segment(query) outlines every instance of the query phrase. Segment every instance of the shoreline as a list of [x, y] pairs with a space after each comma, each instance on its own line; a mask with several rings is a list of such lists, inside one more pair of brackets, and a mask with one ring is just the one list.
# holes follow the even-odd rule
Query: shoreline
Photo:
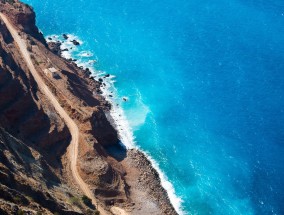
[[[49, 42], [60, 43], [61, 57], [67, 60], [72, 59], [78, 67], [84, 69], [88, 68], [91, 73], [89, 77], [93, 77], [98, 82], [100, 78], [103, 79], [102, 95], [105, 99], [107, 101], [111, 103], [112, 107], [107, 115], [109, 120], [118, 133], [121, 145], [127, 149], [127, 153], [138, 153], [139, 155], [140, 161], [130, 156], [134, 163], [136, 162], [141, 163], [146, 163], [142, 169], [150, 169], [154, 176], [158, 175], [158, 178], [155, 178], [166, 193], [162, 195], [166, 195], [171, 204], [175, 210], [177, 214], [182, 215], [186, 214], [182, 209], [182, 199], [176, 195], [174, 187], [172, 183], [168, 180], [166, 175], [160, 168], [158, 163], [145, 151], [135, 144], [135, 138], [132, 129], [129, 124], [121, 105], [116, 105], [115, 98], [118, 99], [117, 91], [114, 85], [115, 82], [114, 77], [116, 76], [110, 75], [106, 79], [107, 72], [99, 71], [94, 68], [94, 64], [99, 60], [97, 58], [96, 60], [90, 59], [95, 55], [90, 51], [85, 50], [79, 51], [76, 45], [74, 45], [72, 41], [76, 41], [79, 42], [80, 46], [85, 43], [78, 37], [73, 34], [65, 34], [59, 35], [53, 34], [45, 37], [46, 41]], [[84, 63], [84, 59], [89, 59], [90, 60]], [[62, 36], [67, 35], [67, 39]], [[109, 97], [110, 93], [114, 96]], [[123, 128], [123, 132], [122, 132], [120, 128]], [[78, 52], [76, 57], [75, 53]], [[146, 159], [149, 162], [145, 162]], [[159, 192], [164, 192], [160, 190]]]

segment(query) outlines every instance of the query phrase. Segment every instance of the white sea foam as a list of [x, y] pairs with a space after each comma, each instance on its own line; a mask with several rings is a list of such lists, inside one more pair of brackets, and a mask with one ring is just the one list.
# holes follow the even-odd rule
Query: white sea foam
[[[68, 39], [66, 40], [60, 35], [51, 35], [46, 37], [47, 41], [51, 41], [55, 42], [58, 41], [62, 42], [61, 49], [68, 49], [68, 51], [62, 52], [62, 57], [68, 59], [72, 58], [77, 60], [76, 62], [79, 67], [81, 66], [84, 68], [89, 68], [96, 80], [100, 78], [104, 78], [104, 83], [107, 85], [101, 88], [104, 97], [112, 104], [112, 108], [110, 112], [111, 117], [114, 124], [118, 132], [119, 138], [122, 144], [128, 149], [135, 148], [143, 152], [150, 161], [152, 165], [157, 171], [161, 180], [161, 184], [168, 194], [170, 200], [177, 213], [181, 215], [185, 215], [187, 213], [182, 210], [182, 199], [176, 195], [174, 188], [172, 184], [160, 168], [158, 163], [149, 155], [149, 153], [145, 152], [135, 144], [135, 137], [133, 133], [133, 128], [137, 127], [145, 122], [147, 116], [149, 112], [149, 108], [143, 104], [141, 96], [139, 92], [135, 93], [141, 108], [139, 119], [131, 123], [130, 124], [123, 109], [121, 106], [121, 102], [126, 96], [120, 98], [115, 87], [115, 76], [111, 75], [106, 78], [103, 77], [107, 74], [103, 71], [97, 70], [93, 67], [97, 60], [98, 59], [92, 60], [89, 59], [94, 55], [88, 51], [78, 51], [81, 46], [77, 47], [72, 42], [74, 39], [81, 44], [84, 44], [79, 38], [72, 34], [68, 34]], [[108, 96], [113, 94], [113, 97]], [[51, 40], [47, 39], [51, 37]]]
[[[130, 149], [135, 147], [135, 138], [133, 134], [133, 132], [128, 120], [127, 119], [123, 109], [121, 107], [121, 98], [119, 102], [118, 99], [119, 99], [116, 88], [114, 86], [115, 81], [114, 80], [114, 76], [109, 76], [109, 81], [105, 81], [106, 85], [105, 89], [102, 89], [103, 93], [103, 94], [108, 101], [112, 103], [112, 108], [110, 112], [111, 115], [114, 120], [116, 129], [117, 129], [120, 141], [124, 144], [127, 149]], [[113, 98], [109, 97], [112, 91]]]
[[72, 41], [75, 40], [79, 42], [81, 46], [83, 43], [83, 41], [81, 40], [76, 36], [72, 34], [67, 34], [68, 38], [69, 39], [64, 39], [62, 35], [51, 35], [46, 37], [46, 40], [52, 42], [61, 42], [61, 49], [64, 50], [69, 50], [67, 51], [63, 51], [62, 53], [62, 57], [69, 59], [73, 57], [74, 53], [78, 51], [78, 46], [75, 46]]
[[[147, 117], [150, 112], [150, 110], [148, 106], [144, 104], [140, 91], [137, 89], [136, 88], [135, 98], [132, 99], [135, 101], [130, 101], [135, 104], [135, 106], [127, 111], [127, 114], [129, 121], [130, 126], [134, 131], [139, 129], [141, 125], [143, 125], [145, 122]], [[129, 98], [127, 97], [123, 97], [127, 100], [129, 100]]]
[[79, 56], [84, 57], [91, 57], [94, 55], [89, 51], [83, 51], [79, 53]]

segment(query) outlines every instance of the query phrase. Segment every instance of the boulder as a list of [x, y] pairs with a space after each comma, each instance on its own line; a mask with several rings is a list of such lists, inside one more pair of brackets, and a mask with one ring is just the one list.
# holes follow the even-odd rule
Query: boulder
[[76, 46], [80, 45], [80, 43], [76, 40], [72, 40], [71, 42]]
[[67, 40], [69, 37], [68, 38], [67, 34], [64, 34], [62, 35], [65, 40]]

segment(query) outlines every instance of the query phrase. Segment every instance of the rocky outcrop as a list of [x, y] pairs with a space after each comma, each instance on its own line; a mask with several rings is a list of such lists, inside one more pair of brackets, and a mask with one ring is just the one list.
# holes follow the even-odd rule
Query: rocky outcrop
[[128, 188], [123, 179], [123, 173], [115, 169], [99, 154], [93, 149], [89, 149], [91, 150], [87, 151], [80, 161], [80, 170], [81, 168], [83, 178], [90, 184], [92, 184], [95, 196], [107, 205], [112, 205], [116, 202], [122, 202], [127, 201], [128, 196], [127, 195]]
[[1, 0], [1, 7], [0, 11], [9, 16], [11, 20], [14, 24], [19, 26], [20, 30], [21, 30], [27, 34], [30, 35], [38, 40], [47, 46], [47, 45], [42, 33], [41, 34], [36, 25], [36, 16], [34, 12], [30, 6], [23, 3], [21, 3], [16, 0]]
[[48, 42], [48, 46], [51, 51], [55, 54], [59, 56], [61, 56], [62, 51], [61, 50], [60, 45], [61, 47], [61, 43], [59, 42]]
[[104, 111], [100, 109], [97, 111], [93, 112], [91, 119], [92, 121], [92, 132], [94, 136], [98, 141], [98, 142], [104, 146], [113, 145], [118, 143], [118, 138], [116, 130], [113, 127], [107, 119], [105, 113], [103, 112]]

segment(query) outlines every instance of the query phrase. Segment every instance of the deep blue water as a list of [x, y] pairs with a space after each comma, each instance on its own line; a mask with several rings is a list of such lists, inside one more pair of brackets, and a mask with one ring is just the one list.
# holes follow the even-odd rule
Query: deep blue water
[[37, 23], [45, 35], [68, 33], [77, 35], [84, 43], [80, 48], [92, 52], [97, 60], [96, 69], [115, 75], [118, 101], [124, 96], [129, 98], [129, 102], [121, 102], [134, 136], [136, 144], [150, 155], [158, 164], [174, 187], [177, 196], [183, 200], [181, 208], [187, 214], [245, 215], [250, 214], [284, 214], [284, 48], [284, 0], [278, 0], [142, 0], [63, 0], [24, 0], [33, 6], [37, 14]]

